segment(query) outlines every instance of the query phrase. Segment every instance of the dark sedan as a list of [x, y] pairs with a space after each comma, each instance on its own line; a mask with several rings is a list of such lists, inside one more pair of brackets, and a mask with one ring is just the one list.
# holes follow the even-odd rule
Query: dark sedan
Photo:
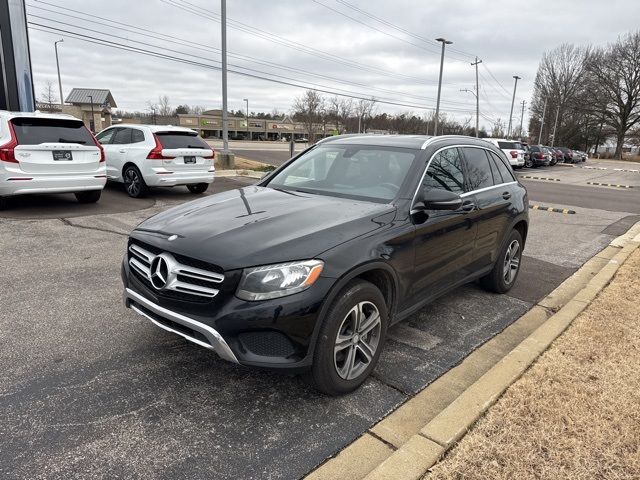
[[528, 202], [525, 188], [517, 181], [501, 150], [480, 139], [455, 136], [443, 137], [347, 135], [325, 139], [296, 156], [253, 186], [217, 194], [169, 210], [144, 221], [131, 234], [122, 267], [125, 305], [151, 320], [154, 324], [213, 351], [226, 360], [244, 365], [307, 373], [319, 390], [334, 395], [353, 391], [369, 376], [378, 361], [390, 325], [403, 319], [455, 287], [477, 280], [490, 291], [503, 293], [512, 288], [517, 279], [528, 230]]

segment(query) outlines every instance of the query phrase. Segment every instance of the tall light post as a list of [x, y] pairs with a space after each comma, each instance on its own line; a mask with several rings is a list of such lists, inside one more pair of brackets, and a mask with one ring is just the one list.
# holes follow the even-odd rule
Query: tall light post
[[466, 89], [462, 89], [459, 91], [464, 92], [468, 92], [473, 94], [476, 98], [477, 107], [476, 112], [476, 137], [480, 138], [479, 137], [479, 113], [478, 98], [478, 94], [472, 90]]
[[56, 59], [57, 73], [58, 77], [59, 89], [60, 101], [61, 111], [64, 104], [62, 88], [60, 69], [58, 53], [57, 44], [60, 43], [64, 42], [64, 38], [54, 42], [55, 55]]
[[221, 61], [222, 65], [222, 118], [223, 150], [221, 154], [228, 155], [228, 125], [227, 102], [227, 51], [226, 28], [226, 0], [221, 0], [221, 53], [222, 57]]
[[91, 112], [91, 116], [90, 125], [92, 133], [96, 134], [95, 133], [95, 121], [94, 114], [93, 101], [93, 97], [90, 95], [88, 95], [89, 100], [90, 98]]
[[246, 124], [247, 136], [249, 139], [250, 134], [249, 129], [249, 106], [248, 99], [246, 98], [242, 100], [246, 102]]
[[512, 122], [512, 118], [514, 105], [517, 86], [518, 80], [522, 78], [514, 74], [513, 78], [515, 79], [514, 89], [511, 106], [509, 121], [508, 127], [507, 138], [510, 138], [511, 134]]
[[439, 81], [438, 86], [437, 99], [435, 119], [434, 132], [434, 136], [437, 136], [438, 132], [439, 120], [439, 109], [440, 105], [441, 91], [443, 71], [443, 66], [445, 50], [445, 46], [454, 43], [451, 41], [449, 41], [443, 38], [438, 38], [435, 40], [442, 43], [441, 61], [440, 64]]

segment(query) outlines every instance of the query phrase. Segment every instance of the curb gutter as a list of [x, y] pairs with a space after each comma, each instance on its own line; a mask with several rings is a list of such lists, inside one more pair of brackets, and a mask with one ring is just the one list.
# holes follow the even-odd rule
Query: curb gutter
[[305, 478], [313, 480], [342, 478], [376, 480], [416, 480], [421, 478], [473, 425], [512, 383], [516, 381], [611, 281], [619, 268], [640, 245], [640, 221], [622, 235], [613, 240], [610, 245], [589, 260], [576, 272], [530, 310], [504, 330], [469, 355], [458, 365], [440, 377], [366, 432], [334, 457], [326, 461]]

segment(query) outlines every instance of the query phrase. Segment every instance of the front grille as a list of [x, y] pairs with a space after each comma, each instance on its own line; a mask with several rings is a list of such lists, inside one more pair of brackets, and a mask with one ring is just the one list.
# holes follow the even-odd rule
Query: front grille
[[[225, 278], [224, 274], [217, 268], [209, 264], [170, 253], [148, 245], [131, 242], [128, 251], [128, 262], [132, 272], [149, 288], [161, 295], [172, 299], [205, 302], [209, 301], [218, 294], [219, 289]], [[201, 268], [201, 266], [214, 267], [217, 271]]]

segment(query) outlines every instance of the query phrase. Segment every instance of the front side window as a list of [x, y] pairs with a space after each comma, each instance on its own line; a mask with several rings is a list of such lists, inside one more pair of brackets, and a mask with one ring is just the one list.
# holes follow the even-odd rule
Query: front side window
[[[463, 151], [467, 166], [467, 175], [469, 187], [472, 190], [476, 190], [492, 186], [494, 185], [493, 173], [485, 150], [480, 148], [463, 147]], [[500, 180], [494, 183], [502, 183]]]
[[267, 185], [273, 188], [381, 202], [388, 202], [397, 196], [419, 151], [410, 149], [355, 145], [321, 145], [304, 154], [274, 176]]
[[96, 138], [101, 144], [109, 144], [114, 135], [116, 131], [116, 129], [112, 128], [110, 129], [104, 130], [97, 135]]
[[422, 187], [427, 190], [434, 188], [447, 190], [455, 193], [462, 194], [465, 190], [463, 159], [458, 148], [448, 148], [448, 149], [438, 152], [431, 160], [423, 178]]

